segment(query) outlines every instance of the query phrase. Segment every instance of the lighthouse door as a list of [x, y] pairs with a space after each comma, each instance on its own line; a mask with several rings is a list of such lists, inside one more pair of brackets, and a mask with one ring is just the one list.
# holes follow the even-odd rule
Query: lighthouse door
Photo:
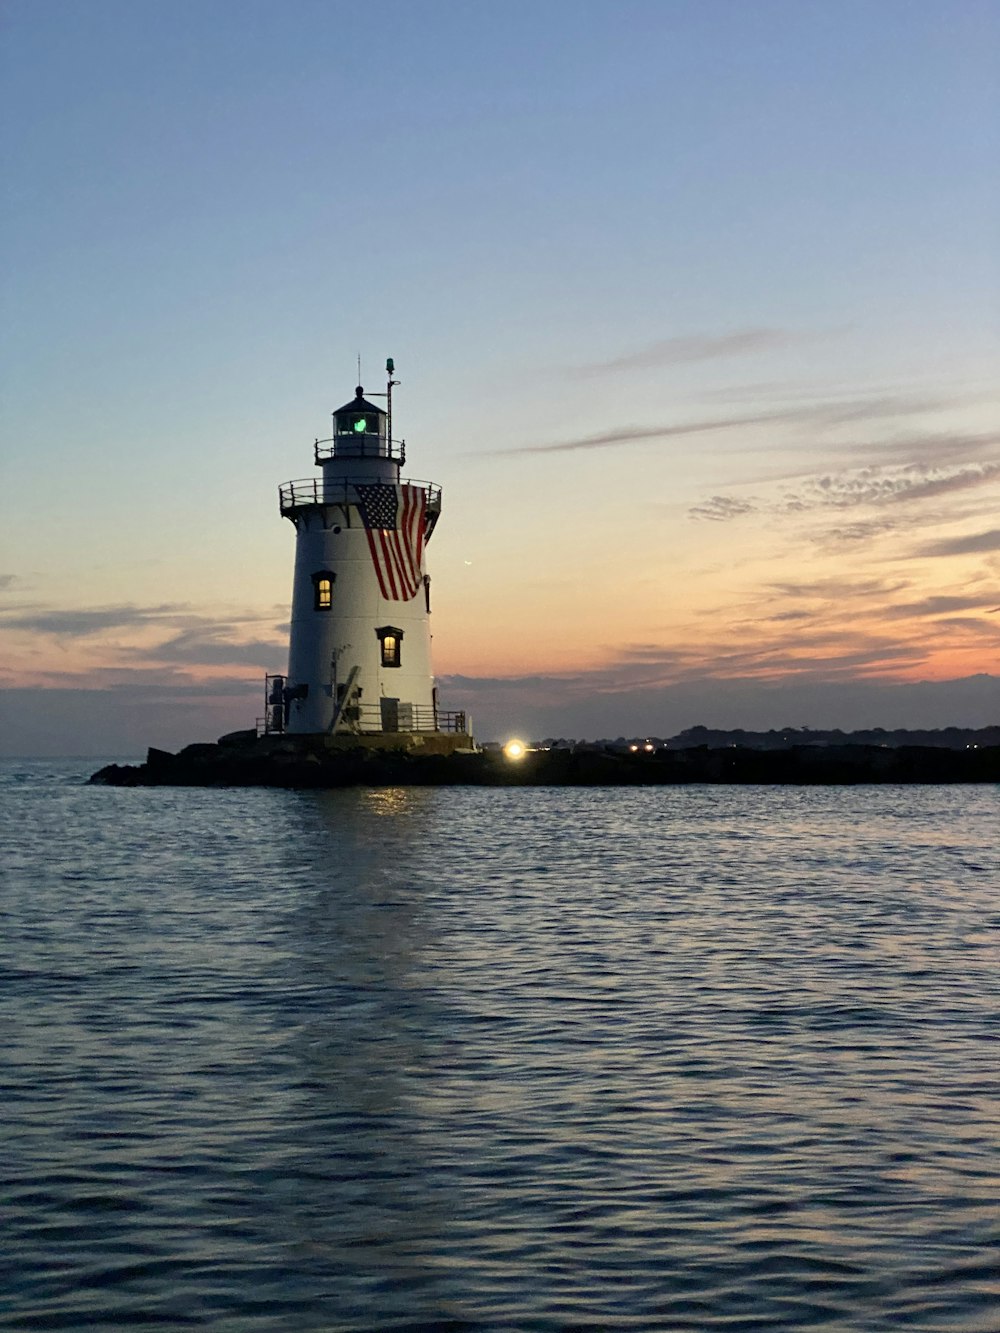
[[382, 731], [394, 733], [399, 731], [399, 699], [383, 697], [380, 700]]

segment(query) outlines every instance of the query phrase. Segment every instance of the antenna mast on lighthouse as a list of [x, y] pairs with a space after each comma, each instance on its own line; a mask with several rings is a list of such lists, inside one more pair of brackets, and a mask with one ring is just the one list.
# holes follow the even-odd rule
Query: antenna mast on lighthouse
[[393, 357], [389, 357], [386, 361], [387, 383], [387, 431], [390, 443], [392, 439], [392, 388], [401, 384], [392, 378], [395, 370]]

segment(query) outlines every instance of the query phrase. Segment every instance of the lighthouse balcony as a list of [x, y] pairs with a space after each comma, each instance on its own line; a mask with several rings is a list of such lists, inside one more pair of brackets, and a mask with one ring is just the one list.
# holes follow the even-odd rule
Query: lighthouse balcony
[[407, 704], [394, 700], [382, 699], [379, 704], [354, 705], [344, 709], [342, 717], [345, 729], [361, 735], [428, 733], [468, 734], [467, 714], [463, 711], [445, 711], [430, 705]]
[[314, 454], [316, 465], [332, 459], [387, 459], [401, 465], [405, 463], [405, 441], [389, 439], [375, 432], [353, 432], [338, 434], [329, 439], [315, 441]]
[[[371, 481], [370, 477], [346, 478], [335, 479], [313, 478], [293, 480], [279, 486], [279, 503], [282, 516], [291, 517], [298, 511], [329, 505], [358, 504], [355, 487], [369, 485]], [[426, 512], [431, 522], [436, 522], [441, 510], [441, 487], [430, 482], [403, 478], [399, 484], [423, 489], [426, 496]]]
[[[392, 735], [436, 735], [471, 736], [468, 714], [461, 710], [442, 710], [430, 705], [425, 706], [402, 703], [396, 700], [384, 700], [378, 705], [350, 705], [342, 710], [337, 734], [362, 737]], [[265, 714], [256, 720], [257, 735], [285, 734], [286, 729], [286, 709], [281, 700], [283, 677], [268, 676], [267, 680], [269, 689]], [[274, 681], [281, 682], [276, 695], [270, 685]]]

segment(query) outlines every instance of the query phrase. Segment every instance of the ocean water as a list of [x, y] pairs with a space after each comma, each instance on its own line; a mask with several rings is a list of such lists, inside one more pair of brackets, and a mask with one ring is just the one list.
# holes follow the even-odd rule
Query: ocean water
[[994, 1331], [999, 1327], [1000, 791], [997, 787], [273, 790], [103, 789], [82, 784], [95, 762], [8, 763], [3, 767], [0, 971], [0, 1328], [332, 1333], [351, 1330], [719, 1330]]

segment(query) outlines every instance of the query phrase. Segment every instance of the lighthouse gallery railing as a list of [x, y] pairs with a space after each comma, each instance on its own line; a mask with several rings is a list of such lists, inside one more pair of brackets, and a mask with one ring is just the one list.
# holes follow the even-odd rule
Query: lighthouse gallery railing
[[[404, 705], [400, 706], [394, 719], [386, 715], [379, 705], [349, 705], [344, 711], [345, 726], [339, 734], [373, 735], [399, 732], [429, 734], [438, 733], [469, 734], [468, 716], [464, 710], [442, 710], [430, 705]], [[258, 735], [271, 735], [285, 733], [284, 709], [282, 704], [268, 701], [264, 717], [257, 718], [256, 727]], [[268, 681], [284, 679], [280, 677], [268, 677]]]
[[346, 729], [361, 734], [396, 733], [467, 733], [467, 714], [460, 710], [442, 710], [432, 705], [420, 705], [399, 703], [397, 708], [388, 713], [380, 704], [371, 704], [348, 706], [344, 711], [344, 719], [347, 724]]
[[405, 440], [392, 440], [374, 433], [355, 434], [351, 433], [343, 433], [330, 438], [314, 441], [314, 456], [317, 464], [332, 459], [355, 458], [385, 458], [401, 464], [405, 463]]
[[[289, 481], [279, 486], [279, 502], [281, 515], [285, 516], [296, 510], [324, 505], [357, 503], [354, 486], [371, 484], [371, 477], [348, 478], [331, 479], [311, 478]], [[441, 510], [441, 487], [427, 481], [407, 479], [401, 479], [399, 484], [423, 488], [427, 497], [427, 511], [436, 516]]]

